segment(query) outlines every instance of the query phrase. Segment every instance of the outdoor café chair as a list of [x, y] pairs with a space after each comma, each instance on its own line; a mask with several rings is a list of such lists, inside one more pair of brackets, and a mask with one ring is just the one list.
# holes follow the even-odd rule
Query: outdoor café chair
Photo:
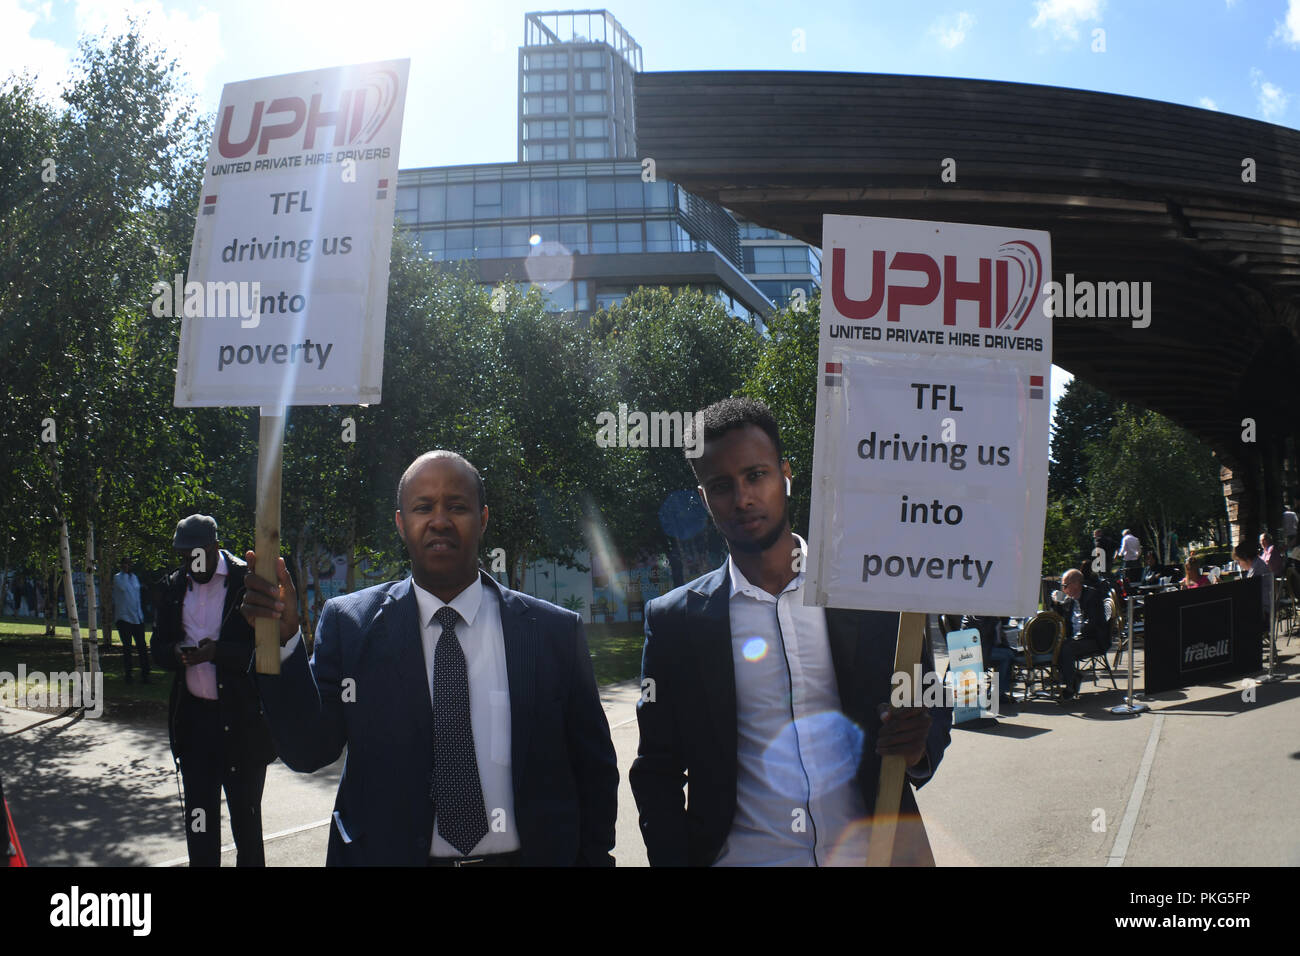
[[[1094, 685], [1098, 683], [1097, 675], [1097, 668], [1099, 660], [1112, 682], [1113, 689], [1118, 689], [1113, 672], [1107, 657], [1110, 647], [1087, 657], [1079, 658], [1076, 662], [1076, 668], [1081, 676], [1086, 669]], [[1119, 603], [1114, 591], [1103, 602], [1104, 610], [1112, 645], [1116, 642], [1117, 636], [1119, 630], [1117, 610]]]
[[1033, 694], [1034, 682], [1038, 683], [1041, 691], [1053, 699], [1058, 699], [1063, 686], [1058, 667], [1059, 652], [1064, 639], [1065, 629], [1064, 619], [1054, 611], [1042, 611], [1025, 623], [1021, 632], [1022, 649], [1012, 659], [1013, 675], [1021, 675], [1025, 685], [1025, 698], [1029, 699]]

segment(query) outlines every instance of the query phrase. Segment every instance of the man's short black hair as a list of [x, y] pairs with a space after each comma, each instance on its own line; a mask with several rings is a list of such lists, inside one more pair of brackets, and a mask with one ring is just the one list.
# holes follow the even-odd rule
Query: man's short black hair
[[449, 450], [439, 449], [422, 454], [413, 461], [402, 474], [397, 487], [397, 510], [402, 511], [403, 492], [409, 477], [419, 466], [430, 460], [443, 459], [453, 459], [459, 462], [469, 469], [474, 476], [475, 480], [479, 507], [481, 512], [486, 505], [486, 495], [485, 484], [480, 474], [474, 465], [461, 455]]
[[[717, 439], [728, 431], [750, 425], [756, 426], [763, 430], [774, 443], [779, 461], [783, 461], [785, 456], [777, 422], [766, 404], [758, 400], [747, 397], [730, 397], [721, 400], [702, 410], [691, 423], [691, 431], [683, 445], [688, 449], [693, 447], [700, 448], [704, 444]], [[693, 472], [698, 476], [697, 465], [699, 457], [687, 457]], [[703, 430], [703, 444], [694, 435], [694, 430], [702, 424]]]

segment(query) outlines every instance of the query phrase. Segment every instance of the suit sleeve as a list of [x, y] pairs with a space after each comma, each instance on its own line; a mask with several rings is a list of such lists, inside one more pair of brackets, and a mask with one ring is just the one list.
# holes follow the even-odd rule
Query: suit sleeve
[[[295, 650], [282, 664], [279, 675], [257, 675], [258, 686], [277, 751], [285, 764], [295, 771], [309, 773], [338, 760], [346, 741], [342, 679], [342, 658], [337, 619], [332, 602], [326, 602], [318, 623], [313, 654], [308, 662], [304, 641], [300, 640]], [[385, 693], [383, 688], [351, 688], [352, 692]]]
[[[909, 770], [907, 779], [918, 789], [931, 779], [936, 772], [951, 738], [952, 708], [947, 706], [933, 709], [931, 725], [926, 744], [926, 760], [929, 764], [923, 763], [913, 771]], [[934, 657], [928, 636], [923, 643], [922, 657], [923, 671], [928, 674], [935, 671]], [[928, 773], [921, 773], [928, 769]]]
[[567, 717], [568, 749], [577, 785], [579, 803], [580, 841], [578, 866], [614, 866], [614, 860], [610, 853], [614, 845], [617, 813], [618, 776], [615, 751], [595, 680], [591, 658], [580, 618], [573, 614], [573, 669]]
[[150, 642], [151, 655], [156, 666], [166, 670], [175, 671], [183, 669], [183, 665], [176, 659], [175, 648], [183, 636], [177, 626], [178, 615], [174, 614], [171, 596], [168, 589], [168, 580], [164, 578], [161, 586], [160, 595], [155, 612], [155, 623]]
[[673, 695], [676, 686], [670, 671], [669, 655], [665, 654], [662, 639], [654, 635], [655, 607], [652, 601], [645, 610], [645, 638], [642, 669], [642, 694], [637, 706], [639, 734], [638, 754], [629, 773], [629, 779], [639, 811], [639, 824], [651, 866], [689, 866], [685, 796], [684, 789], [687, 780], [684, 754], [677, 731]]

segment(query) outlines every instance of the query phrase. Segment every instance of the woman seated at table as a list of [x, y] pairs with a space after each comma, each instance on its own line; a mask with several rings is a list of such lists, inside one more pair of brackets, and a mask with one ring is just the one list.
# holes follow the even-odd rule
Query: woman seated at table
[[1185, 564], [1185, 576], [1183, 584], [1185, 588], [1195, 588], [1208, 586], [1212, 583], [1209, 578], [1201, 573], [1199, 562], [1197, 558], [1189, 558]]
[[1145, 566], [1142, 573], [1141, 582], [1144, 585], [1158, 585], [1160, 577], [1165, 576], [1164, 571], [1158, 564], [1157, 557], [1154, 551], [1148, 551], [1145, 560]]

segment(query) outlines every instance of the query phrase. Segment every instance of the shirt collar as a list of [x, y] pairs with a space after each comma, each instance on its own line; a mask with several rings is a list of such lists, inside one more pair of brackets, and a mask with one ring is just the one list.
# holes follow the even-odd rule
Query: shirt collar
[[[777, 597], [750, 583], [728, 554], [727, 564], [730, 587], [730, 597], [734, 597], [738, 594], [743, 594], [761, 601], [776, 603]], [[787, 585], [781, 593], [789, 592], [801, 588], [804, 582], [805, 572], [801, 569]], [[794, 534], [801, 553], [800, 568], [805, 567], [808, 549], [806, 542], [800, 535]]]
[[[215, 583], [218, 578], [223, 578], [227, 576], [229, 571], [223, 550], [218, 549], [218, 562], [212, 578], [207, 582], [199, 582], [194, 579], [191, 572], [187, 566], [186, 580], [189, 587], [202, 586]], [[224, 588], [224, 581], [222, 585]]]
[[412, 579], [412, 587], [415, 593], [421, 622], [426, 625], [434, 620], [434, 616], [443, 606], [451, 606], [468, 625], [472, 625], [482, 602], [483, 586], [481, 578], [477, 574], [473, 582], [453, 598], [451, 602], [445, 602], [420, 586]]

